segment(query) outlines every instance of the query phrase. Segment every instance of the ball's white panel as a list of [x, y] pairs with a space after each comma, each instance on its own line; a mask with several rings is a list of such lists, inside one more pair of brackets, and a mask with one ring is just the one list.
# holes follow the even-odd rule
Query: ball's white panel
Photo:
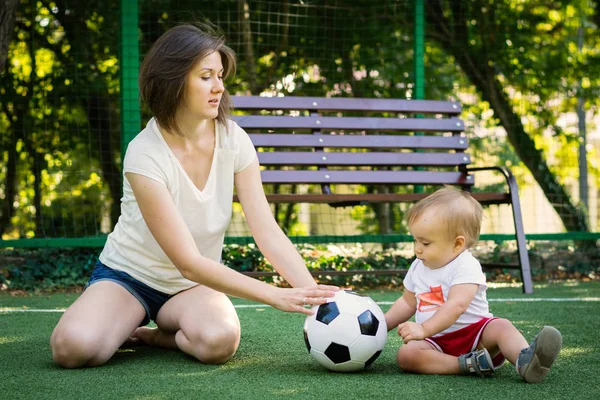
[[316, 307], [311, 308], [314, 309], [315, 313], [313, 315], [309, 315], [305, 318], [304, 329], [306, 329], [307, 328], [309, 323], [311, 323], [311, 321], [315, 321], [316, 319]]
[[324, 352], [331, 343], [332, 339], [332, 334], [331, 327], [315, 320], [316, 319], [306, 318], [305, 327], [306, 331], [307, 329], [308, 338], [311, 348], [321, 352]]
[[364, 369], [364, 362], [350, 361], [349, 362], [338, 364], [334, 366], [334, 370], [337, 372], [354, 372], [359, 371]]
[[378, 350], [382, 350], [385, 346], [388, 334], [386, 325], [384, 320], [379, 326], [375, 338], [377, 340], [377, 344]]
[[346, 314], [359, 316], [366, 309], [367, 305], [367, 298], [356, 295], [342, 291], [336, 292], [335, 300], [338, 306], [339, 311]]
[[329, 330], [328, 331], [329, 339], [333, 342], [347, 346], [354, 342], [360, 334], [360, 329], [358, 320], [354, 315], [341, 314], [332, 322], [328, 326]]
[[325, 367], [331, 370], [335, 370], [335, 366], [333, 362], [323, 353], [318, 351], [313, 348], [310, 353], [317, 362], [318, 362]]
[[367, 361], [379, 350], [378, 345], [378, 341], [376, 337], [370, 336], [360, 335], [349, 347], [350, 355], [352, 361], [365, 362]]

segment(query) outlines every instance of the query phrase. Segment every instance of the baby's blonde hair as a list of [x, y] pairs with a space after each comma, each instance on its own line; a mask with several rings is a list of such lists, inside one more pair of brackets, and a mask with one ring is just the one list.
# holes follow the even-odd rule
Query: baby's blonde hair
[[448, 235], [453, 238], [461, 235], [465, 237], [465, 243], [467, 248], [471, 247], [477, 242], [480, 233], [483, 210], [481, 204], [471, 196], [468, 192], [460, 190], [448, 186], [438, 190], [429, 196], [421, 200], [408, 210], [407, 217], [409, 227], [419, 217], [427, 210], [433, 208], [437, 209], [439, 213], [438, 217], [441, 223], [446, 224]]

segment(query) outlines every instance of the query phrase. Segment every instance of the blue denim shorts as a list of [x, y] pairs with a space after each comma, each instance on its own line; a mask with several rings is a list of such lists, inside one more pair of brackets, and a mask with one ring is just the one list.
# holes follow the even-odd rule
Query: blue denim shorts
[[122, 286], [132, 294], [143, 306], [146, 312], [146, 316], [139, 326], [146, 326], [151, 320], [155, 321], [159, 310], [173, 295], [169, 295], [156, 290], [137, 280], [125, 272], [113, 269], [98, 261], [85, 288], [99, 281], [112, 281]]

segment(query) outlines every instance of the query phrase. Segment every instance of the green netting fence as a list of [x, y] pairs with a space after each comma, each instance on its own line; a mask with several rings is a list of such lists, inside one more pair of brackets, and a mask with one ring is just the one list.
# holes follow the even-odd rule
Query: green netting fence
[[[118, 219], [122, 183], [121, 160], [126, 145], [140, 130], [151, 116], [138, 99], [137, 69], [144, 54], [161, 34], [177, 23], [208, 20], [219, 27], [238, 56], [238, 75], [226, 84], [231, 93], [243, 95], [328, 96], [460, 100], [475, 165], [506, 165], [512, 168], [520, 183], [525, 229], [529, 240], [599, 240], [598, 223], [598, 144], [600, 115], [598, 105], [600, 43], [596, 30], [599, 19], [594, 1], [541, 1], [532, 6], [520, 1], [429, 2], [424, 0], [310, 1], [99, 0], [92, 2], [21, 0], [9, 48], [7, 67], [0, 77], [0, 247], [100, 247]], [[406, 206], [394, 205], [392, 232], [381, 234], [371, 206], [339, 209], [303, 204], [273, 208], [278, 221], [296, 243], [388, 243], [410, 241], [402, 216]], [[510, 207], [495, 206], [486, 211], [483, 240], [513, 240]], [[228, 243], [249, 243], [249, 232], [238, 204], [226, 239]], [[478, 188], [487, 189], [503, 184], [494, 176], [478, 176]]]

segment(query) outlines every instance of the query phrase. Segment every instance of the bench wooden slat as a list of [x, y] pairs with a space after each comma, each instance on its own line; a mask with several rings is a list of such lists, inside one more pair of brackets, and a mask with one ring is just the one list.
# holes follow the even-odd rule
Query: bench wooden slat
[[255, 147], [288, 147], [293, 148], [297, 147], [330, 148], [393, 148], [416, 149], [444, 149], [465, 150], [468, 146], [468, 140], [466, 137], [454, 136], [420, 136], [398, 135], [338, 135], [290, 134], [248, 134]]
[[304, 117], [278, 116], [260, 116], [253, 115], [249, 116], [234, 116], [233, 120], [239, 124], [243, 129], [302, 129], [325, 130], [362, 130], [406, 132], [462, 132], [464, 129], [464, 123], [459, 118], [433, 119], [407, 118], [380, 118], [358, 117], [322, 117], [318, 116]]
[[[281, 203], [285, 204], [292, 203], [316, 203], [320, 204], [339, 203], [373, 203], [416, 202], [430, 195], [430, 193], [374, 193], [370, 194], [267, 194], [267, 200], [271, 203]], [[477, 200], [483, 204], [505, 204], [510, 203], [510, 193], [504, 193], [476, 192], [471, 195]], [[239, 198], [235, 195], [233, 200], [239, 203]]]
[[462, 107], [460, 103], [445, 101], [417, 100], [380, 99], [362, 98], [329, 98], [307, 97], [271, 97], [249, 96], [232, 96], [234, 107], [239, 109], [258, 110], [298, 110], [321, 111], [355, 111], [378, 112], [419, 113], [435, 113], [457, 115], [461, 113]]
[[440, 153], [424, 152], [418, 153], [410, 152], [258, 152], [260, 164], [264, 166], [271, 165], [310, 165], [314, 166], [318, 165], [323, 166], [389, 166], [393, 165], [402, 166], [451, 166], [468, 165], [471, 161], [469, 155], [464, 153]]
[[298, 170], [265, 170], [260, 172], [263, 183], [292, 184], [395, 184], [406, 184], [423, 185], [427, 184], [436, 185], [472, 185], [474, 180], [472, 176], [457, 172], [408, 171], [353, 171], [343, 170], [339, 171], [331, 170], [316, 171]]

